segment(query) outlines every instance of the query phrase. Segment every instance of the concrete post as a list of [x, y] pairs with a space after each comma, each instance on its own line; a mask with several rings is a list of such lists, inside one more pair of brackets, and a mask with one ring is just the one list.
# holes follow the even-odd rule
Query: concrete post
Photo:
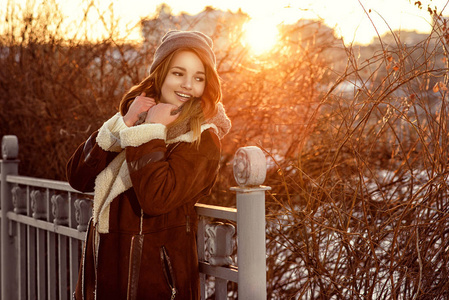
[[269, 190], [272, 188], [260, 185], [264, 182], [266, 175], [266, 160], [262, 151], [258, 148], [253, 146], [239, 148], [235, 155], [234, 164], [234, 177], [239, 186], [230, 188], [236, 192], [237, 204], [237, 238], [238, 248], [237, 252], [238, 274], [238, 295], [239, 299], [264, 300], [267, 298], [266, 287], [266, 261], [265, 216], [265, 191]]
[[17, 289], [18, 285], [17, 280], [17, 254], [14, 236], [10, 236], [9, 226], [10, 226], [7, 216], [7, 212], [13, 210], [12, 189], [6, 180], [7, 175], [18, 175], [18, 162], [17, 158], [18, 154], [18, 140], [16, 136], [8, 135], [2, 137], [2, 148], [1, 173], [1, 255], [1, 299], [17, 299]]

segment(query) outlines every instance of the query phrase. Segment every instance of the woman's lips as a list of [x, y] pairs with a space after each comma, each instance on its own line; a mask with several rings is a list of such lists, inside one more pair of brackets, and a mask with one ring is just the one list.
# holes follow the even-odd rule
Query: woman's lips
[[179, 92], [175, 92], [175, 94], [179, 97], [177, 98], [181, 100], [179, 101], [185, 102], [191, 99], [192, 97], [192, 95], [184, 93]]

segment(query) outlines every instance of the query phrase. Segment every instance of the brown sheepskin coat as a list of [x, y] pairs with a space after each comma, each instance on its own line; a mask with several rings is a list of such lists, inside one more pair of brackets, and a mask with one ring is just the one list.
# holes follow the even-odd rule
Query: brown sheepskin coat
[[[201, 143], [198, 148], [193, 144], [192, 133], [188, 129], [176, 130], [183, 133], [167, 141], [166, 126], [159, 124], [144, 124], [127, 128], [119, 113], [109, 120], [74, 152], [67, 165], [67, 176], [72, 187], [83, 192], [94, 192], [93, 216], [87, 234], [75, 297], [81, 299], [199, 299], [199, 277], [196, 241], [197, 221], [194, 205], [200, 199], [209, 194], [218, 173], [220, 154], [220, 138], [229, 131], [230, 122], [221, 106], [218, 115], [202, 125]], [[134, 242], [131, 250], [132, 238]]]

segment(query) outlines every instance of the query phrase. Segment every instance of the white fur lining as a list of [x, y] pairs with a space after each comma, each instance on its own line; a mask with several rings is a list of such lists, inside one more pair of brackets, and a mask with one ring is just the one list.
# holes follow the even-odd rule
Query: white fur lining
[[118, 113], [104, 123], [100, 129], [98, 134], [96, 140], [98, 144], [103, 150], [113, 152], [120, 152], [122, 149], [120, 138], [120, 131], [126, 128], [128, 128], [124, 122], [122, 116]]
[[126, 152], [122, 151], [96, 178], [95, 183], [94, 203], [93, 212], [93, 221], [97, 226], [99, 233], [107, 233], [109, 229], [109, 212], [110, 204], [114, 198], [131, 187], [131, 182], [125, 159]]
[[166, 126], [162, 124], [144, 124], [136, 126], [129, 127], [120, 131], [120, 135], [121, 143], [124, 148], [128, 146], [132, 146], [136, 147], [148, 142], [154, 139], [163, 139], [165, 142], [166, 136]]
[[[132, 187], [132, 185], [126, 160], [125, 151], [122, 151], [97, 177], [95, 181], [94, 207], [93, 212], [93, 220], [97, 227], [99, 233], [109, 233], [109, 214], [111, 202], [119, 195]], [[165, 140], [165, 126], [160, 124], [145, 124], [125, 129], [120, 132], [121, 142], [122, 146], [137, 146], [156, 138], [161, 138], [162, 130]], [[169, 144], [179, 142], [193, 142], [193, 133], [191, 131], [165, 142]], [[201, 132], [211, 128], [217, 131], [217, 127], [213, 124], [205, 124], [201, 126]], [[139, 137], [139, 135], [144, 133], [145, 137]], [[139, 129], [137, 130], [129, 130], [131, 129]]]

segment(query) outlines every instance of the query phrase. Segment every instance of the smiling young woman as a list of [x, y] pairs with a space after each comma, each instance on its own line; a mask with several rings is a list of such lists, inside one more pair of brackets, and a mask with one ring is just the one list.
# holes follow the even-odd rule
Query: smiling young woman
[[195, 53], [188, 51], [179, 51], [173, 58], [169, 66], [169, 71], [162, 86], [161, 93], [161, 97], [160, 101], [164, 103], [169, 103], [179, 107], [189, 100], [200, 97], [203, 93], [205, 86], [205, 69], [202, 62]]
[[[221, 104], [221, 87], [215, 67], [215, 59], [210, 38], [199, 32], [181, 31], [171, 31], [166, 34], [155, 53], [149, 76], [125, 94], [120, 103], [120, 111], [109, 120], [74, 152], [67, 165], [68, 181], [74, 188], [83, 192], [94, 192], [93, 215], [87, 235], [75, 298], [82, 299], [199, 299], [199, 275], [196, 242], [197, 216], [193, 205], [200, 199], [209, 194], [218, 173], [221, 148], [220, 140], [229, 130], [231, 125]], [[142, 124], [138, 122], [143, 113], [145, 117]]]

